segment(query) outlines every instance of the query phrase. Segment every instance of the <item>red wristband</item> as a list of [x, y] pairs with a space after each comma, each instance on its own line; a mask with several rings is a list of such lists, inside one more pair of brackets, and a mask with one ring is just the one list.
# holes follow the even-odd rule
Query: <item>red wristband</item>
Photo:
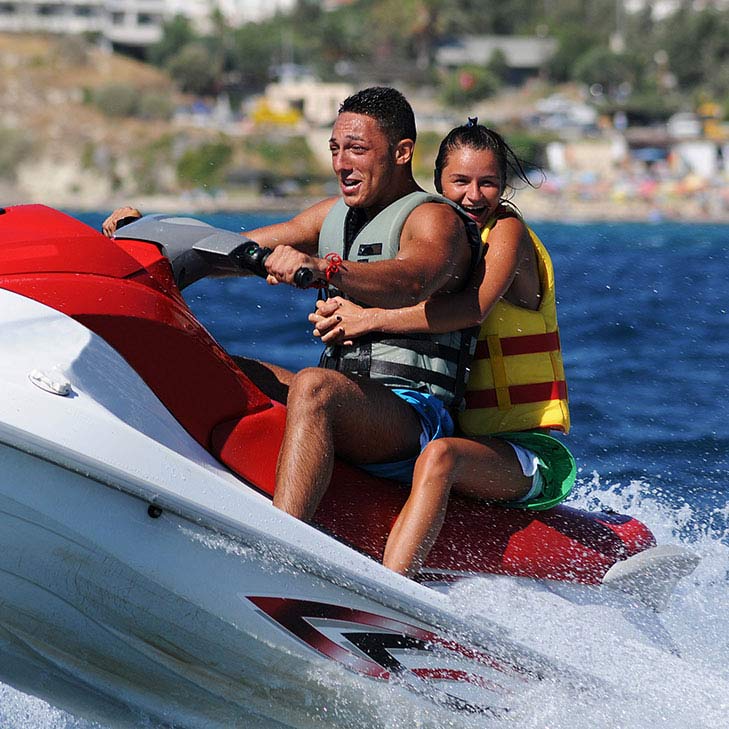
[[325, 271], [326, 282], [329, 282], [332, 276], [338, 272], [342, 266], [343, 260], [340, 255], [334, 252], [326, 254], [325, 259], [329, 264]]

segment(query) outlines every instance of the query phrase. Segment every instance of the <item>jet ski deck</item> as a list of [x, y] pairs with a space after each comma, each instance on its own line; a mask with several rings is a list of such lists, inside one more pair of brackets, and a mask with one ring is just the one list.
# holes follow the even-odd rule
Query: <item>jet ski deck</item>
[[[194, 317], [179, 293], [166, 257], [146, 240], [122, 239], [112, 241], [73, 218], [41, 206], [11, 207], [2, 220], [3, 247], [0, 253], [0, 287], [32, 298], [72, 317], [104, 339], [122, 355], [193, 438], [250, 485], [270, 496], [273, 492], [275, 465], [285, 419], [285, 408], [269, 399], [248, 379]], [[612, 565], [656, 544], [648, 528], [633, 517], [607, 512], [588, 512], [565, 506], [539, 513], [486, 505], [454, 495], [442, 532], [426, 563], [422, 580], [440, 580], [473, 573], [497, 573], [598, 584]], [[338, 464], [330, 487], [314, 522], [338, 539], [379, 560], [382, 556], [387, 535], [408, 493], [401, 485], [371, 476], [342, 462]]]

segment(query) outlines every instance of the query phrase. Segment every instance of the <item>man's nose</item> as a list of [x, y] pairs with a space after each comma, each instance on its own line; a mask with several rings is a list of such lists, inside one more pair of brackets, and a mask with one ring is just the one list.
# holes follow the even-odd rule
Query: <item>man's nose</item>
[[332, 166], [335, 172], [339, 172], [344, 169], [348, 168], [348, 156], [345, 150], [341, 150], [332, 153]]

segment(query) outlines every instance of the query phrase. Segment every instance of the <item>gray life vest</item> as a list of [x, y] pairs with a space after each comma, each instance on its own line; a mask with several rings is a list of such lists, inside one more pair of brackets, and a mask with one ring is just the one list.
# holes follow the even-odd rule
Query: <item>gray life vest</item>
[[[433, 394], [449, 406], [460, 408], [476, 341], [477, 328], [441, 334], [409, 334], [397, 335], [374, 333], [356, 339], [353, 345], [330, 345], [324, 350], [319, 366], [369, 378], [391, 388], [405, 388]], [[472, 250], [472, 262], [476, 261], [481, 252], [481, 242], [476, 226], [455, 204], [440, 196], [418, 191], [397, 200], [368, 222], [364, 217], [364, 211], [348, 207], [341, 198], [333, 207], [323, 222], [319, 238], [319, 257], [335, 252], [345, 260], [372, 262], [394, 259], [399, 251], [401, 231], [407, 218], [416, 207], [427, 202], [447, 203], [459, 212], [467, 229]], [[328, 294], [350, 297], [331, 287]]]

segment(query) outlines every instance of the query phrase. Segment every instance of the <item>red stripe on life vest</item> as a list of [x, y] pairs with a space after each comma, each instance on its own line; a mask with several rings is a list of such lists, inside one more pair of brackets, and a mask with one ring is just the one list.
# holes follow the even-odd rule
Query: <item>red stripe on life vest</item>
[[[510, 356], [554, 351], [558, 351], [560, 347], [559, 335], [557, 331], [540, 334], [506, 337], [500, 339], [502, 352], [504, 356]], [[477, 342], [475, 354], [475, 359], [487, 359], [489, 355], [487, 340]]]
[[[567, 387], [565, 381], [549, 382], [509, 386], [509, 396], [512, 405], [516, 405], [563, 399], [567, 399]], [[466, 409], [492, 408], [497, 407], [498, 403], [495, 389], [485, 389], [466, 392]]]

